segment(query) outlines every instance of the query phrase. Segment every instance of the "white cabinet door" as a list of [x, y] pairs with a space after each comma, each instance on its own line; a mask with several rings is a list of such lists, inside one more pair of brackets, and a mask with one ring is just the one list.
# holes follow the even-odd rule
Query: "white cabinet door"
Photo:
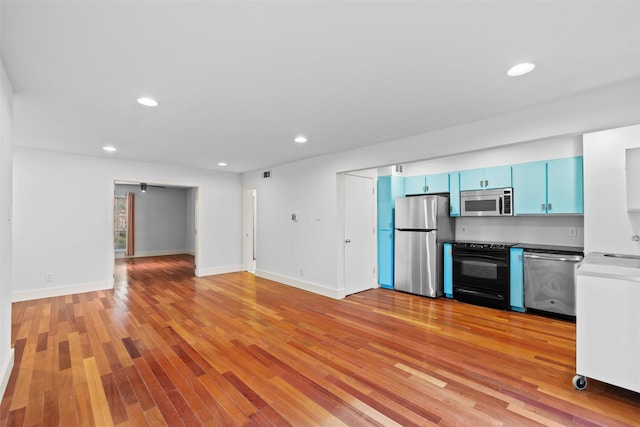
[[578, 274], [576, 289], [577, 330], [576, 337], [577, 356], [576, 361], [577, 373], [592, 378], [631, 390], [640, 392], [640, 313], [638, 309], [640, 302], [640, 282], [635, 281]]

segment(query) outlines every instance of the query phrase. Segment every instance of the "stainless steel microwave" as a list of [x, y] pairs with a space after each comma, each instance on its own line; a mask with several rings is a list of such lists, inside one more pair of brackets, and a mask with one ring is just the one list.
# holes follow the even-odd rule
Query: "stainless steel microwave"
[[513, 188], [501, 188], [497, 189], [470, 191], [460, 191], [461, 216], [513, 216]]

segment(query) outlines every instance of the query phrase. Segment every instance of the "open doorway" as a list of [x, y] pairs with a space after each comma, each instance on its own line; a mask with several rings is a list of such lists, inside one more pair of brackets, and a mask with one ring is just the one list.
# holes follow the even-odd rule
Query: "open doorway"
[[252, 187], [243, 189], [243, 270], [256, 274], [255, 273], [257, 262], [257, 189]]
[[197, 214], [198, 188], [165, 184], [156, 184], [125, 181], [115, 181], [113, 195], [114, 200], [113, 223], [113, 244], [115, 265], [114, 270], [118, 269], [119, 260], [146, 257], [187, 255], [193, 262], [193, 272], [195, 276], [198, 255]]

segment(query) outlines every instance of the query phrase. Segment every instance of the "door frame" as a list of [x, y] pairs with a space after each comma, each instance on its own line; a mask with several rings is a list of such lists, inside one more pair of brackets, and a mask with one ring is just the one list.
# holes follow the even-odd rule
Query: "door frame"
[[[242, 243], [243, 249], [242, 270], [254, 273], [257, 267], [257, 214], [257, 188], [254, 186], [243, 187], [242, 192], [243, 195], [242, 200], [243, 205], [242, 212], [243, 219], [242, 224]], [[253, 233], [253, 239], [249, 239], [248, 233]], [[256, 252], [255, 259], [253, 259], [254, 251]], [[250, 240], [252, 244], [248, 244]]]
[[108, 266], [108, 274], [110, 278], [110, 287], [115, 289], [115, 247], [113, 238], [115, 231], [114, 223], [115, 205], [113, 202], [114, 198], [116, 181], [121, 182], [136, 183], [147, 182], [151, 185], [158, 185], [188, 189], [192, 188], [195, 189], [194, 202], [194, 230], [195, 228], [194, 245], [195, 250], [194, 259], [194, 276], [199, 277], [198, 268], [201, 250], [200, 243], [200, 205], [199, 201], [200, 189], [198, 185], [194, 184], [181, 184], [142, 179], [138, 178], [134, 179], [128, 179], [114, 178], [109, 181], [108, 190], [108, 196], [110, 201], [109, 206], [109, 222], [108, 229], [110, 232], [110, 237], [108, 240], [108, 254], [107, 258]]

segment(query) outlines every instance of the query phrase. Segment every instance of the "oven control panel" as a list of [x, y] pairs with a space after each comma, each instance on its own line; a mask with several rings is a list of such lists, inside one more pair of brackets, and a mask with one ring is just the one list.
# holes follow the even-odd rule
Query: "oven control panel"
[[511, 243], [500, 243], [478, 242], [455, 242], [452, 246], [457, 248], [478, 249], [483, 249], [502, 250], [506, 250], [515, 244]]

